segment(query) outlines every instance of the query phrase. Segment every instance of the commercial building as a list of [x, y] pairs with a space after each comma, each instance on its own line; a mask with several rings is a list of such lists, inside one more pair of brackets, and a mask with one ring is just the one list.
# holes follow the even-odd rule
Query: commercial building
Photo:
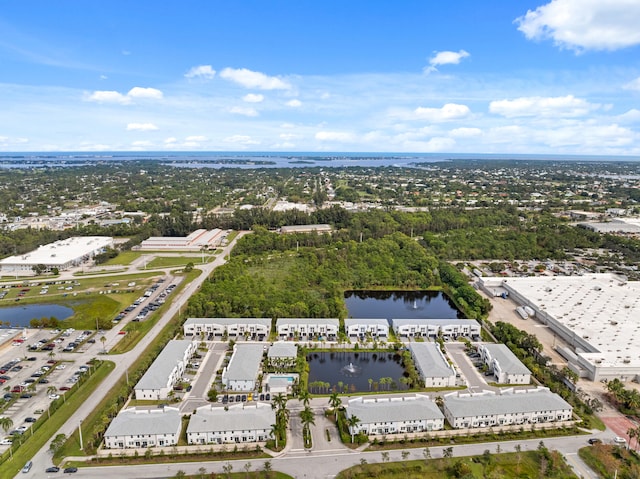
[[113, 246], [113, 238], [102, 236], [88, 236], [84, 237], [74, 237], [41, 246], [35, 250], [21, 255], [11, 256], [0, 260], [0, 273], [19, 275], [32, 275], [34, 266], [44, 266], [46, 272], [50, 272], [54, 269], [61, 271], [78, 266], [90, 260], [96, 255], [104, 252], [106, 248]]
[[290, 342], [274, 342], [269, 348], [267, 354], [267, 360], [270, 367], [275, 369], [278, 371], [287, 371], [295, 368], [297, 360], [297, 345]]
[[276, 330], [279, 338], [283, 340], [287, 339], [290, 340], [298, 339], [303, 340], [323, 340], [332, 341], [337, 338], [339, 327], [339, 320], [336, 318], [279, 318], [276, 322]]
[[232, 338], [241, 338], [253, 340], [262, 340], [269, 337], [272, 321], [270, 318], [188, 318], [183, 325], [183, 329], [185, 336], [199, 336], [204, 335], [204, 339], [220, 340], [225, 336]]
[[197, 348], [196, 342], [189, 340], [170, 340], [136, 385], [134, 389], [136, 400], [157, 400], [166, 399], [175, 384], [180, 380], [189, 361]]
[[282, 226], [279, 231], [284, 234], [299, 233], [316, 233], [320, 234], [325, 233], [332, 233], [332, 227], [328, 224], [314, 224], [310, 225], [302, 225]]
[[220, 245], [222, 241], [226, 236], [226, 231], [218, 229], [209, 230], [199, 229], [184, 237], [151, 237], [145, 240], [140, 244], [139, 249], [145, 251], [169, 250], [182, 251], [198, 251], [202, 249], [213, 249]]
[[443, 408], [446, 419], [453, 428], [484, 428], [498, 426], [534, 424], [562, 421], [570, 421], [572, 417], [572, 407], [558, 395], [550, 392], [548, 388], [537, 388], [528, 390], [504, 390], [497, 394], [491, 390], [473, 394], [465, 393], [451, 393], [443, 397]]
[[195, 414], [192, 415], [187, 428], [187, 442], [194, 445], [260, 442], [268, 440], [271, 436], [272, 425], [276, 423], [275, 412], [269, 403], [257, 403], [253, 405], [237, 404], [224, 407], [208, 405], [197, 408]]
[[610, 273], [598, 274], [589, 273], [582, 276], [551, 276], [512, 278], [479, 278], [482, 290], [490, 291], [495, 287], [501, 287], [508, 293], [508, 297], [520, 305], [530, 307], [535, 312], [535, 320], [548, 326], [558, 338], [564, 341], [570, 350], [569, 367], [582, 377], [597, 381], [616, 378], [626, 381], [640, 378], [640, 282], [628, 281], [626, 277]]
[[442, 352], [438, 343], [422, 342], [411, 342], [409, 347], [415, 366], [424, 382], [424, 387], [430, 388], [435, 387], [452, 387], [456, 385], [456, 372]]
[[495, 344], [485, 343], [479, 345], [478, 348], [482, 360], [493, 373], [498, 384], [529, 384], [531, 381], [531, 372], [515, 355], [505, 344]]
[[460, 336], [468, 337], [473, 340], [480, 338], [481, 325], [475, 320], [465, 319], [392, 319], [392, 327], [396, 335], [400, 337], [416, 337], [435, 338], [440, 335], [445, 339], [454, 339]]
[[387, 319], [375, 318], [371, 319], [349, 318], [344, 319], [345, 331], [350, 340], [361, 341], [365, 340], [369, 338], [378, 341], [387, 341], [389, 334], [389, 323]]
[[356, 435], [362, 432], [367, 435], [379, 435], [413, 433], [440, 430], [444, 428], [444, 416], [435, 403], [426, 396], [422, 395], [417, 395], [413, 397], [369, 398], [358, 397], [350, 399], [345, 407], [345, 412], [347, 419], [354, 416], [360, 420], [353, 426], [349, 427], [350, 433]]
[[104, 443], [106, 448], [116, 449], [173, 446], [178, 444], [181, 428], [181, 418], [178, 408], [164, 407], [163, 408], [145, 409], [128, 408], [121, 411], [112, 421], [104, 434]]
[[264, 346], [260, 344], [246, 343], [238, 343], [234, 345], [233, 353], [228, 365], [224, 367], [222, 374], [222, 382], [226, 389], [233, 391], [252, 391], [256, 388], [256, 384], [264, 352]]

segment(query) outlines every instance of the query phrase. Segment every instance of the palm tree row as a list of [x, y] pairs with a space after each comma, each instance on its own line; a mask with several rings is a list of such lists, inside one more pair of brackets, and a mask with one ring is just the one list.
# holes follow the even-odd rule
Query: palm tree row
[[286, 439], [286, 431], [290, 415], [290, 411], [286, 408], [287, 402], [287, 397], [281, 393], [280, 393], [273, 397], [272, 408], [276, 410], [276, 423], [271, 426], [271, 435], [273, 435], [275, 439], [275, 446], [278, 450], [279, 438]]
[[617, 377], [612, 380], [607, 382], [606, 387], [607, 391], [614, 397], [616, 401], [628, 409], [635, 410], [640, 407], [640, 392], [635, 389], [625, 389], [624, 384]]

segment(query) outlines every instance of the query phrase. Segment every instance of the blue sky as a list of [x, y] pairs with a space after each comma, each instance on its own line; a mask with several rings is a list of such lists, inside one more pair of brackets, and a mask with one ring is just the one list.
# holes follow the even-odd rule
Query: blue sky
[[640, 155], [640, 0], [530, 0], [386, 1], [381, 0], [265, 1], [135, 1], [25, 0], [0, 4], [0, 151], [290, 151], [511, 153], [621, 155]]

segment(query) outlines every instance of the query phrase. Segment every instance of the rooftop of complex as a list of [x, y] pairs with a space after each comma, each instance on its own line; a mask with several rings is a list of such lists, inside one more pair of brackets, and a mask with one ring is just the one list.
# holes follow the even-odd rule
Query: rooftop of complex
[[285, 358], [283, 357], [292, 358], [297, 358], [297, 346], [295, 343], [287, 342], [274, 342], [269, 348], [267, 355], [270, 358]]
[[428, 342], [413, 342], [409, 344], [409, 348], [419, 369], [426, 376], [435, 378], [440, 377], [448, 377], [455, 375], [455, 371], [445, 358], [439, 348], [439, 344]]
[[452, 393], [444, 396], [444, 406], [455, 417], [470, 417], [490, 415], [522, 413], [544, 411], [571, 410], [571, 406], [558, 395], [551, 392], [546, 387], [527, 390], [516, 390], [510, 389], [501, 391], [501, 394], [496, 394], [492, 391], [485, 391], [481, 393], [469, 394]]
[[239, 404], [222, 407], [212, 405], [208, 405], [197, 408], [196, 413], [192, 415], [187, 428], [187, 433], [234, 431], [257, 430], [271, 430], [272, 426], [275, 422], [275, 413], [270, 404], [264, 403], [257, 403], [254, 405], [249, 405]]
[[422, 395], [417, 395], [413, 397], [375, 398], [369, 398], [365, 399], [361, 397], [350, 399], [346, 407], [349, 416], [356, 416], [363, 423], [367, 424], [372, 423], [430, 419], [442, 419], [444, 416], [435, 403], [426, 396]]
[[181, 423], [181, 416], [177, 408], [167, 407], [154, 409], [142, 409], [130, 408], [122, 410], [112, 421], [105, 434], [105, 437], [139, 435], [174, 434], [179, 430]]
[[104, 236], [84, 236], [82, 237], [73, 237], [38, 247], [37, 249], [23, 255], [11, 256], [0, 260], [0, 265], [5, 264], [14, 264], [35, 265], [39, 264], [50, 265], [63, 265], [103, 248], [110, 246], [113, 242], [113, 238]]
[[270, 327], [272, 320], [269, 318], [189, 318], [185, 321], [184, 326], [187, 326], [193, 324], [208, 324], [231, 325], [235, 324], [252, 325], [262, 325]]
[[136, 385], [135, 389], [159, 389], [167, 386], [167, 383], [170, 372], [176, 367], [177, 363], [183, 359], [188, 348], [192, 347], [193, 342], [190, 340], [170, 340]]
[[234, 345], [234, 351], [231, 359], [227, 367], [226, 376], [229, 380], [242, 381], [246, 380], [251, 381], [257, 377], [265, 347], [261, 344], [245, 343], [239, 343]]
[[487, 343], [480, 346], [488, 352], [492, 359], [497, 361], [501, 370], [509, 374], [530, 374], [531, 372], [515, 355], [505, 344], [495, 344]]

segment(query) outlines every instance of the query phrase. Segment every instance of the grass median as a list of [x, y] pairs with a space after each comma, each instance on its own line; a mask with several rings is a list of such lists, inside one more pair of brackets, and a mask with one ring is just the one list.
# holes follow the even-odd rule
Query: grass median
[[27, 439], [22, 444], [12, 455], [5, 453], [2, 457], [3, 462], [0, 466], [0, 477], [14, 477], [24, 465], [37, 451], [41, 449], [69, 418], [95, 391], [100, 384], [115, 367], [115, 363], [108, 361], [102, 361], [94, 373], [83, 383], [79, 389], [69, 396], [47, 420]]

